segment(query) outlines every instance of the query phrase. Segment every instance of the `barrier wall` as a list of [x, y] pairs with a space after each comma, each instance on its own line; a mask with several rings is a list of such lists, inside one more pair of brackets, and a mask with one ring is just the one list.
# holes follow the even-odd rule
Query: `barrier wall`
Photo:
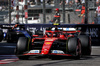
[[[100, 44], [100, 25], [98, 24], [86, 24], [88, 25], [84, 24], [63, 24], [58, 26], [59, 27], [81, 27], [81, 29], [82, 33], [87, 34], [85, 35], [91, 36], [92, 44], [93, 45], [100, 45], [99, 42]], [[41, 31], [45, 30], [46, 27], [54, 27], [54, 25], [48, 24], [24, 24], [27, 31], [28, 30], [29, 30], [33, 32], [33, 33], [37, 30], [43, 30]], [[8, 25], [10, 24], [3, 24], [2, 23], [3, 27], [15, 26], [12, 24]], [[22, 25], [23, 25], [23, 24], [22, 23]]]

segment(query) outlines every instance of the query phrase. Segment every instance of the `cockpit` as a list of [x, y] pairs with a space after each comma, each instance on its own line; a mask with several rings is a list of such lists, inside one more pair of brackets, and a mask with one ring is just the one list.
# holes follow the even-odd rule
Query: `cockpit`
[[65, 36], [62, 32], [50, 31], [51, 32], [47, 32], [45, 33], [46, 37], [57, 37], [55, 38], [65, 37]]

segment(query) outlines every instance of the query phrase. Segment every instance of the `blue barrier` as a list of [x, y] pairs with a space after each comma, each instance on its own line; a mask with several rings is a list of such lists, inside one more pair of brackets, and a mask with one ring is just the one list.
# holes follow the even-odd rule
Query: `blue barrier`
[[[57, 27], [81, 27], [81, 29], [82, 33], [87, 34], [85, 35], [91, 36], [92, 44], [93, 45], [100, 45], [99, 43], [100, 41], [100, 24], [62, 24]], [[46, 27], [54, 27], [54, 25], [50, 24], [22, 24], [20, 25], [24, 25], [26, 30], [34, 30], [32, 31], [41, 30], [45, 30]], [[0, 24], [4, 27], [14, 26], [14, 24]]]

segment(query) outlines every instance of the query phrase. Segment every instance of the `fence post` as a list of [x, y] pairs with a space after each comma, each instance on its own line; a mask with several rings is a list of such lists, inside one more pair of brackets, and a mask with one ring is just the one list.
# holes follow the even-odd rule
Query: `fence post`
[[68, 12], [68, 24], [70, 24], [70, 14]]
[[11, 24], [11, 0], [8, 0], [9, 12], [9, 24]]
[[46, 13], [45, 10], [46, 12], [45, 5], [45, 0], [43, 0], [43, 24], [46, 23]]
[[88, 0], [85, 0], [85, 24], [88, 24]]
[[63, 11], [62, 9], [63, 15], [63, 23], [65, 23], [65, 0], [63, 0]]
[[17, 7], [16, 5], [17, 16], [16, 14], [17, 23], [19, 23], [19, 0], [17, 0]]

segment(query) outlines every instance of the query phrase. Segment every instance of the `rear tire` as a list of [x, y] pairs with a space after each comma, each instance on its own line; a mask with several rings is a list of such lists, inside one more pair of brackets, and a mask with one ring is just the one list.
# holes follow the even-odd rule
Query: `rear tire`
[[[69, 40], [68, 40], [68, 51], [70, 54], [74, 54], [75, 56], [74, 55], [75, 59], [80, 59], [81, 56], [81, 52], [80, 51], [81, 51], [80, 43], [79, 42], [80, 42], [79, 39], [77, 37], [69, 38]], [[78, 41], [79, 41], [79, 42]]]
[[84, 35], [80, 35], [79, 38], [81, 42], [81, 46], [82, 50], [81, 53], [82, 51], [82, 55], [91, 55], [91, 40], [89, 36]]

